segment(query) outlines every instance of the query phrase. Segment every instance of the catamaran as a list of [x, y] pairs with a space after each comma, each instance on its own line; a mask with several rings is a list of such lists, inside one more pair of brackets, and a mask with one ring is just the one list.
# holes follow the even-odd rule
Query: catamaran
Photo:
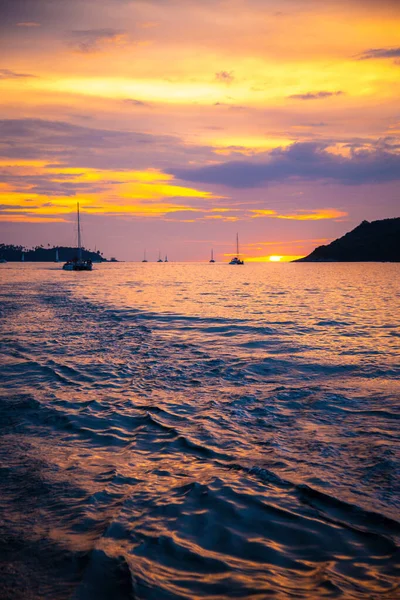
[[77, 214], [78, 236], [78, 240], [77, 257], [75, 257], [71, 260], [67, 261], [63, 266], [63, 270], [72, 271], [92, 271], [92, 262], [90, 259], [86, 260], [82, 259], [81, 229], [80, 228], [80, 216], [79, 201], [77, 204]]
[[213, 254], [213, 249], [211, 249], [211, 258], [209, 262], [211, 263], [215, 263], [214, 257]]
[[232, 258], [230, 262], [228, 263], [231, 265], [243, 265], [244, 263], [244, 261], [240, 259], [239, 246], [239, 241], [238, 234], [237, 232], [236, 239], [236, 252], [237, 256]]

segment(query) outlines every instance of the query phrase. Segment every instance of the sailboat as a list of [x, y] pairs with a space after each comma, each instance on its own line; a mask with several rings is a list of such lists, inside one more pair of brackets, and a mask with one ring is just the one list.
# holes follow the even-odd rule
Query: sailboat
[[57, 247], [56, 252], [55, 261], [56, 263], [60, 262], [59, 256], [59, 252]]
[[22, 262], [26, 261], [25, 260], [25, 256], [24, 252], [22, 252], [21, 259]]
[[143, 263], [147, 263], [148, 262], [146, 256], [146, 250], [144, 250], [144, 257], [142, 261]]
[[160, 250], [159, 252], [159, 257], [157, 261], [159, 263], [163, 263], [164, 261], [162, 260]]
[[232, 258], [230, 262], [228, 263], [231, 265], [243, 265], [244, 263], [244, 261], [240, 259], [239, 246], [239, 241], [238, 234], [237, 232], [236, 239], [236, 252], [237, 256]]
[[169, 262], [168, 259], [167, 255], [166, 254], [164, 262], [166, 263]]
[[215, 263], [214, 257], [213, 254], [213, 249], [211, 249], [211, 258], [209, 262], [211, 263]]
[[92, 261], [82, 259], [82, 248], [81, 237], [80, 220], [80, 216], [79, 201], [77, 204], [77, 214], [78, 236], [78, 246], [77, 250], [79, 254], [71, 260], [66, 262], [63, 266], [63, 270], [74, 271], [92, 271]]

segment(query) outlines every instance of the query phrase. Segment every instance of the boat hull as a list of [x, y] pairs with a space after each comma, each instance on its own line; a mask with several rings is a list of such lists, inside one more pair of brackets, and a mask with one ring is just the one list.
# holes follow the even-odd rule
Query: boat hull
[[92, 271], [92, 265], [90, 264], [73, 264], [67, 263], [63, 265], [63, 270], [70, 271]]

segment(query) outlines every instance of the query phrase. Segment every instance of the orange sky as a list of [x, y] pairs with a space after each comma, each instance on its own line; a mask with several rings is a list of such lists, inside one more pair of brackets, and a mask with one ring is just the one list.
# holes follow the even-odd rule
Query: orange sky
[[211, 246], [220, 261], [234, 251], [234, 237], [239, 230], [243, 254], [250, 260], [300, 256], [348, 231], [361, 221], [398, 216], [400, 111], [400, 3], [389, 0], [360, 0], [316, 2], [312, 0], [148, 0], [144, 1], [95, 0], [17, 0], [2, 9], [0, 57], [0, 217], [1, 241], [29, 245], [40, 243], [74, 244], [74, 212], [77, 200], [81, 203], [85, 245], [126, 260], [140, 260], [145, 246], [149, 255], [167, 251], [172, 260], [207, 260]]

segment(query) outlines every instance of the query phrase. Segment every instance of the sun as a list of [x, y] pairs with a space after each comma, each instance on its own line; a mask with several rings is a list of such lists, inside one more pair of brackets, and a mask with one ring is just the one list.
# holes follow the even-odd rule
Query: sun
[[269, 261], [276, 262], [280, 262], [282, 258], [282, 256], [274, 255], [273, 255], [269, 257]]

